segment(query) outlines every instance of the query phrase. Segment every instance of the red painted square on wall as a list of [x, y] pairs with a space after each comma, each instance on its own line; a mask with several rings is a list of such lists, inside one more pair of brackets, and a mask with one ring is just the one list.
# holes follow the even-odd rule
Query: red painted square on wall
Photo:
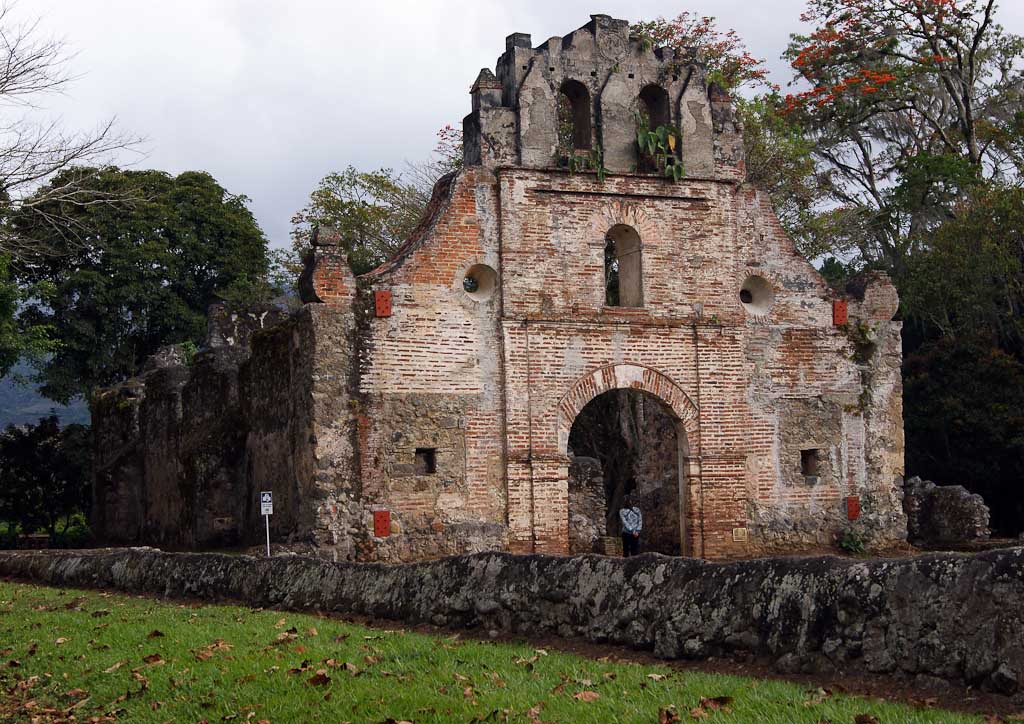
[[833, 324], [839, 327], [841, 327], [846, 324], [849, 317], [849, 305], [845, 299], [838, 299], [833, 302]]
[[375, 537], [388, 537], [390, 534], [390, 511], [385, 510], [381, 511], [373, 511], [374, 534]]
[[859, 496], [850, 496], [846, 498], [847, 514], [848, 520], [853, 521], [858, 519], [860, 514], [860, 507]]
[[848, 302], [845, 300], [833, 300], [833, 322], [835, 326], [841, 326], [847, 324], [848, 320]]
[[374, 292], [375, 306], [375, 316], [379, 318], [386, 317], [390, 317], [392, 312], [392, 303], [391, 292], [387, 290], [378, 290]]

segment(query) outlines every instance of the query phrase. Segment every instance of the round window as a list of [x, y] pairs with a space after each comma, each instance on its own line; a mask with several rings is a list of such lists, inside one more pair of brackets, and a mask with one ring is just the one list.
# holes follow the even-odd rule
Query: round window
[[462, 288], [469, 297], [477, 301], [485, 301], [493, 295], [497, 285], [497, 274], [493, 268], [484, 264], [477, 264], [470, 267], [465, 273], [462, 283]]
[[762, 316], [768, 313], [773, 302], [774, 292], [769, 282], [761, 276], [751, 275], [744, 282], [739, 293], [739, 298], [745, 309], [750, 315]]

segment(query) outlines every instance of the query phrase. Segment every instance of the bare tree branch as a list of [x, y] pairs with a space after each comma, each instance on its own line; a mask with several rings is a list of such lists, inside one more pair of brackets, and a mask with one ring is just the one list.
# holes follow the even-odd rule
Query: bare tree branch
[[[41, 104], [42, 97], [63, 91], [74, 79], [67, 67], [71, 56], [64, 41], [43, 35], [40, 20], [18, 21], [14, 16], [14, 4], [0, 2], [0, 253], [17, 263], [31, 255], [54, 253], [58, 250], [40, 240], [19, 235], [10, 221], [18, 215], [35, 214], [65, 242], [80, 243], [86, 233], [80, 222], [59, 210], [100, 204], [131, 202], [88, 190], [90, 178], [112, 164], [124, 151], [137, 152], [142, 139], [118, 130], [113, 118], [88, 131], [70, 131], [63, 128], [59, 119], [49, 118]], [[80, 173], [64, 173], [73, 169], [81, 169]]]

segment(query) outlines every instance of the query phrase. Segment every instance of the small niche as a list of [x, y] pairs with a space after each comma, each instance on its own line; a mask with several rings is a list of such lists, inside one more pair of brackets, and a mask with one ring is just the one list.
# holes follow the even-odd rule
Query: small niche
[[801, 474], [811, 482], [817, 482], [820, 470], [820, 449], [806, 449], [800, 451], [800, 458]]
[[414, 466], [414, 475], [432, 475], [436, 473], [436, 449], [432, 448], [417, 448], [415, 451]]

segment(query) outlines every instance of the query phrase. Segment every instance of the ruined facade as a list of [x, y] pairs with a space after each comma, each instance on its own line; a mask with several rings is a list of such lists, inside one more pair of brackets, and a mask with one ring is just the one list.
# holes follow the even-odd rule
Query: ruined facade
[[[628, 22], [599, 15], [581, 29], [533, 48], [529, 35], [511, 34], [494, 72], [482, 70], [471, 90], [472, 112], [464, 121], [465, 165], [437, 183], [426, 217], [393, 259], [358, 279], [352, 276], [339, 240], [326, 230], [317, 235], [300, 286], [305, 306], [293, 315], [255, 332], [243, 350], [223, 334], [191, 363], [157, 368], [138, 381], [101, 394], [93, 405], [97, 444], [96, 521], [102, 536], [188, 547], [260, 541], [257, 492], [275, 491], [272, 538], [336, 557], [395, 561], [490, 549], [568, 553], [571, 517], [607, 514], [608, 502], [570, 482], [570, 433], [581, 410], [602, 393], [627, 388], [657, 399], [675, 425], [675, 487], [649, 515], [675, 527], [680, 554], [725, 559], [829, 545], [850, 527], [875, 543], [905, 539], [900, 483], [903, 459], [899, 324], [895, 288], [881, 275], [866, 278], [845, 294], [831, 290], [786, 237], [765, 194], [745, 181], [741, 132], [730, 97], [707, 81], [700, 61], [630, 40]], [[660, 162], [640, 152], [636, 134], [640, 123], [679, 128], [680, 140]], [[682, 165], [682, 179], [666, 177], [671, 165]]]

